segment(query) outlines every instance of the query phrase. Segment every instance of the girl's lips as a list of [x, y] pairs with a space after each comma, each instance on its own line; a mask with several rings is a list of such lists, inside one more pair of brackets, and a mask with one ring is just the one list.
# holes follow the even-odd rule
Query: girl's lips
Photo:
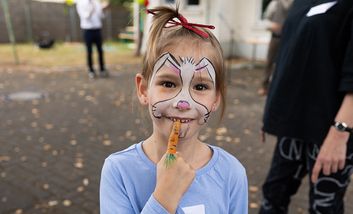
[[188, 123], [194, 119], [187, 118], [183, 118], [173, 117], [168, 117], [166, 118], [174, 122], [178, 121], [178, 120], [182, 123]]

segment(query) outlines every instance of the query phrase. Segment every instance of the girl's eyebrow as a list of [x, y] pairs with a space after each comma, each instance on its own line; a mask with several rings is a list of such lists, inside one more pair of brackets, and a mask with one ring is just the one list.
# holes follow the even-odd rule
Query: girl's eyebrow
[[207, 77], [201, 76], [196, 75], [193, 79], [197, 81], [206, 82], [212, 83], [213, 85], [214, 82], [210, 76], [208, 74]]
[[169, 79], [167, 78], [171, 79], [173, 78], [173, 79], [177, 77], [177, 75], [172, 75], [175, 73], [164, 73], [156, 75], [156, 78], [159, 79]]

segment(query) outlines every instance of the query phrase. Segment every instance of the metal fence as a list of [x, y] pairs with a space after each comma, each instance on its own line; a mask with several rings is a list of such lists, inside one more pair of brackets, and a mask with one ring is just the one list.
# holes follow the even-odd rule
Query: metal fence
[[[29, 0], [8, 0], [10, 14], [15, 36], [17, 42], [28, 42], [35, 41], [43, 34], [48, 34], [56, 40], [65, 41], [80, 41], [82, 38], [81, 31], [79, 25], [79, 18], [75, 6], [70, 6], [60, 3], [41, 2]], [[113, 6], [106, 12], [106, 17], [104, 21], [103, 34], [106, 39], [115, 38], [120, 32], [124, 31], [125, 27], [130, 23], [131, 16], [129, 11], [123, 7]], [[0, 42], [5, 43], [9, 42], [3, 11], [0, 4]]]

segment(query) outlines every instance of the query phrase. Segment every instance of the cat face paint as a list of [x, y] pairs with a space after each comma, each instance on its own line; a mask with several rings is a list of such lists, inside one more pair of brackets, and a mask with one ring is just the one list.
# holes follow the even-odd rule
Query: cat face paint
[[214, 99], [212, 101], [216, 94], [216, 84], [215, 80], [216, 76], [215, 70], [210, 60], [203, 58], [198, 62], [196, 64], [193, 58], [180, 58], [180, 64], [173, 55], [169, 53], [164, 53], [157, 61], [154, 67], [152, 76], [149, 85], [149, 89], [153, 88], [151, 91], [153, 99], [151, 103], [152, 107], [152, 115], [156, 118], [160, 118], [164, 117], [171, 120], [180, 119], [182, 123], [188, 123], [192, 120], [197, 120], [200, 125], [206, 123], [209, 117]]

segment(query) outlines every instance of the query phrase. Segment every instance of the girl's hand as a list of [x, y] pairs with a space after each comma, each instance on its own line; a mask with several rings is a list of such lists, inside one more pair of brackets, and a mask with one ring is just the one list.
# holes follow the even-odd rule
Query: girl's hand
[[156, 200], [170, 213], [175, 213], [178, 205], [181, 198], [188, 189], [194, 179], [195, 175], [195, 170], [187, 163], [184, 160], [177, 152], [176, 155], [176, 160], [168, 167], [165, 166], [164, 162], [166, 154], [164, 155], [157, 165], [157, 181], [155, 190], [153, 194]]
[[311, 181], [314, 183], [316, 183], [321, 170], [322, 170], [324, 175], [329, 175], [343, 169], [345, 165], [347, 145], [347, 142], [349, 137], [349, 133], [344, 132], [340, 132], [334, 128], [331, 127], [327, 136], [322, 146], [318, 155], [312, 172]]

